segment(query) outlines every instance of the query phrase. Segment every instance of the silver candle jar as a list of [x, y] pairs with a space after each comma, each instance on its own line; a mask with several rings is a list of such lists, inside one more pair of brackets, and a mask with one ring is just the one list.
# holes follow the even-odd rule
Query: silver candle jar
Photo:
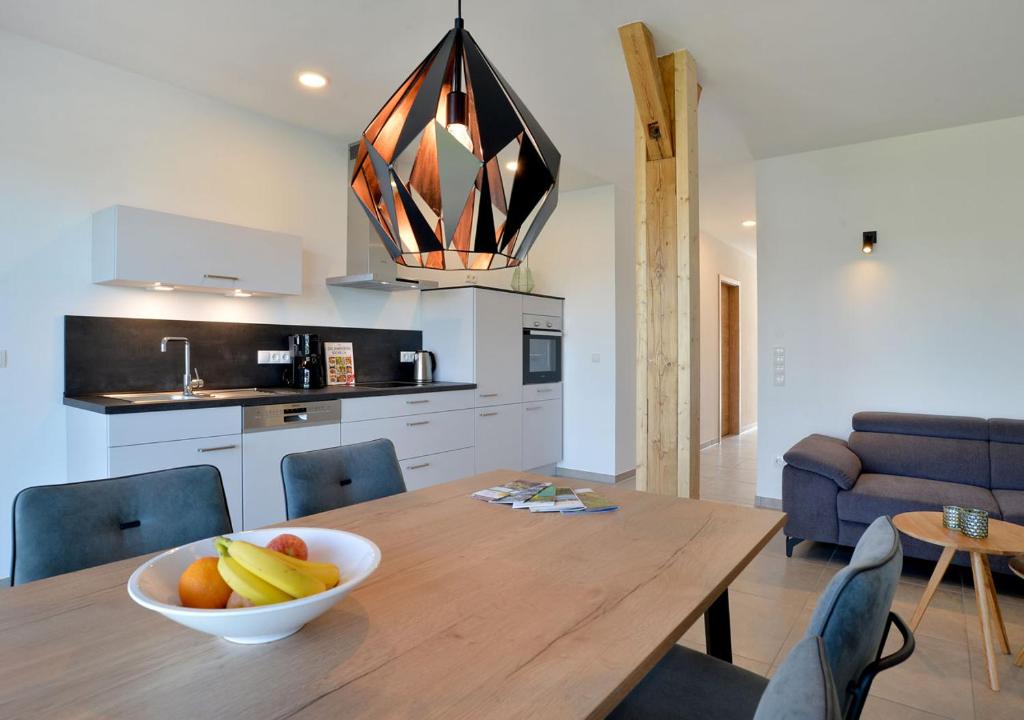
[[959, 506], [951, 505], [943, 506], [943, 525], [945, 528], [955, 530], [960, 529], [961, 515], [964, 509]]
[[975, 539], [983, 539], [987, 537], [989, 533], [989, 514], [987, 511], [975, 508], [964, 508], [960, 516], [961, 532], [966, 536]]

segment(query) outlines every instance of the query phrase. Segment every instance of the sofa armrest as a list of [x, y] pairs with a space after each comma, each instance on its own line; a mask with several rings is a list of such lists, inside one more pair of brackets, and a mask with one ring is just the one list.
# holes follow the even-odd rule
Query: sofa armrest
[[858, 456], [851, 451], [845, 441], [839, 439], [817, 434], [812, 434], [794, 445], [784, 456], [785, 462], [797, 468], [829, 478], [845, 491], [853, 487], [862, 471], [862, 465]]

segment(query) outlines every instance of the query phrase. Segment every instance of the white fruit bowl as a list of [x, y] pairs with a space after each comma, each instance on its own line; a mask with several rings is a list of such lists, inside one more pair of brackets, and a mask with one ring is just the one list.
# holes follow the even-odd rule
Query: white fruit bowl
[[187, 627], [238, 643], [249, 644], [266, 643], [286, 637], [296, 632], [308, 622], [325, 612], [374, 572], [381, 559], [380, 549], [371, 541], [353, 533], [322, 528], [288, 527], [235, 533], [225, 536], [264, 546], [279, 534], [290, 533], [299, 536], [307, 544], [310, 561], [335, 563], [340, 569], [341, 581], [337, 586], [316, 595], [277, 604], [234, 609], [196, 609], [181, 606], [178, 591], [178, 583], [181, 573], [196, 559], [206, 556], [218, 556], [212, 538], [197, 541], [165, 552], [151, 559], [134, 571], [128, 582], [128, 593], [135, 602]]

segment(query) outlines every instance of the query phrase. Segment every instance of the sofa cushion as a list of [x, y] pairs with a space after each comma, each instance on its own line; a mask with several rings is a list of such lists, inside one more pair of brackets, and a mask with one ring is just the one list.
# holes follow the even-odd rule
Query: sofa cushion
[[853, 417], [852, 423], [854, 431], [922, 436], [955, 439], [980, 440], [989, 440], [989, 421], [974, 417], [952, 416], [887, 412], [858, 412]]
[[988, 488], [990, 484], [989, 442], [985, 440], [934, 437], [914, 435], [855, 431], [850, 435], [849, 447], [861, 460], [864, 473], [910, 476], [973, 485]]
[[1000, 508], [1002, 519], [1007, 521], [1024, 525], [1024, 491], [1016, 490], [1006, 490], [998, 489], [992, 491]]
[[861, 472], [861, 461], [849, 448], [844, 440], [813, 433], [795, 445], [783, 455], [785, 462], [800, 469], [819, 474], [832, 480], [844, 490], [850, 489], [855, 483]]
[[895, 516], [899, 513], [926, 510], [941, 510], [943, 505], [951, 504], [988, 510], [996, 519], [1002, 517], [994, 496], [988, 489], [973, 486], [914, 477], [869, 473], [863, 473], [852, 490], [839, 493], [837, 497], [837, 512], [840, 520], [868, 524], [883, 515]]
[[1024, 420], [993, 419], [989, 421], [990, 430], [991, 486], [994, 489], [1019, 490], [1024, 492]]

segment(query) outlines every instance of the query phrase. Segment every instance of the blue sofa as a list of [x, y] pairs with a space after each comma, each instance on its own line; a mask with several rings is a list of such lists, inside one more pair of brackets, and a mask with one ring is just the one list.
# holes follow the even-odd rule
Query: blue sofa
[[[1024, 421], [1016, 420], [861, 411], [853, 416], [853, 431], [847, 441], [822, 435], [807, 436], [784, 454], [783, 483], [783, 510], [789, 515], [785, 529], [788, 556], [802, 539], [854, 546], [868, 525], [879, 516], [919, 510], [938, 510], [948, 504], [985, 509], [995, 518], [1024, 525]], [[904, 536], [904, 555], [926, 559], [937, 559], [940, 548]], [[993, 561], [993, 569], [1003, 569], [1006, 563]]]

